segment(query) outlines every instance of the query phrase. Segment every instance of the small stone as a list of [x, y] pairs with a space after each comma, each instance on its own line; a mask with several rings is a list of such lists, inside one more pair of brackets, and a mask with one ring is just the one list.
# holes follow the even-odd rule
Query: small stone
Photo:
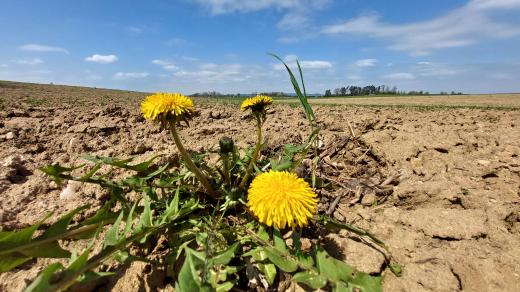
[[23, 164], [23, 158], [19, 155], [14, 155], [7, 157], [3, 162], [3, 166], [6, 167], [10, 168], [17, 169]]
[[370, 206], [374, 205], [377, 200], [377, 198], [375, 194], [374, 193], [370, 193], [365, 195], [364, 195], [361, 201], [361, 204], [364, 206]]
[[51, 181], [49, 184], [49, 189], [54, 190], [58, 188], [58, 186], [56, 182], [55, 181]]
[[302, 238], [300, 239], [301, 243], [301, 249], [305, 251], [309, 250], [311, 249], [313, 245], [310, 239], [308, 238]]
[[490, 164], [490, 161], [486, 160], [479, 160], [476, 162], [480, 165], [481, 165], [485, 166]]
[[151, 147], [147, 147], [147, 146], [143, 144], [138, 144], [140, 145], [136, 145], [133, 150], [131, 154], [142, 154], [151, 149], [149, 148]]
[[10, 140], [16, 137], [15, 133], [13, 132], [8, 132], [5, 136], [6, 139], [9, 140]]
[[64, 200], [73, 199], [78, 192], [79, 189], [81, 185], [81, 182], [73, 181], [68, 181], [66, 188], [64, 188], [60, 194], [60, 199]]

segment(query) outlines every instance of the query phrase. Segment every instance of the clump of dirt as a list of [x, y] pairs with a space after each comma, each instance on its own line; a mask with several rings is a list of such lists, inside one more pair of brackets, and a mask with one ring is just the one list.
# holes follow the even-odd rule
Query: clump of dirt
[[[396, 260], [404, 267], [403, 276], [399, 278], [388, 272], [383, 273], [385, 291], [516, 291], [520, 279], [520, 132], [516, 129], [520, 116], [518, 111], [488, 111], [469, 109], [422, 111], [402, 108], [383, 109], [314, 106], [320, 129], [320, 153], [321, 163], [318, 172], [323, 184], [333, 184], [335, 188], [324, 188], [320, 194], [320, 212], [327, 213], [339, 220], [364, 228], [383, 240]], [[81, 155], [88, 153], [105, 156], [127, 157], [137, 155], [148, 158], [160, 152], [174, 157], [177, 153], [168, 133], [142, 120], [135, 100], [105, 105], [61, 105], [55, 96], [48, 106], [39, 106], [29, 103], [4, 102], [0, 115], [0, 153], [2, 168], [0, 175], [0, 224], [2, 231], [27, 227], [51, 212], [58, 216], [89, 202], [92, 209], [99, 207], [106, 195], [101, 189], [83, 183], [70, 196], [60, 196], [63, 190], [36, 169], [52, 163], [75, 165], [82, 163]], [[254, 126], [236, 106], [205, 102], [196, 104], [200, 114], [180, 131], [186, 147], [195, 151], [207, 150], [216, 145], [222, 136], [233, 136], [239, 147], [253, 146], [254, 140]], [[303, 142], [310, 131], [301, 110], [285, 105], [274, 105], [270, 111], [265, 127], [267, 145], [265, 151], [277, 151], [282, 144]], [[337, 256], [369, 273], [378, 274], [384, 269], [384, 258], [379, 250], [352, 234], [343, 231], [338, 234], [329, 234], [326, 239], [338, 251]], [[133, 290], [172, 290], [162, 271], [140, 263], [120, 270], [122, 277], [106, 284], [114, 291]], [[49, 261], [37, 260], [0, 276], [0, 290], [15, 291], [23, 289]], [[16, 90], [9, 87], [0, 87], [2, 93]]]

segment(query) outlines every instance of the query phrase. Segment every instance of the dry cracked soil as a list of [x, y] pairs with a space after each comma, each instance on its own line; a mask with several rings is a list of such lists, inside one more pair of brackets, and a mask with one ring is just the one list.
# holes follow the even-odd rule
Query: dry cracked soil
[[[402, 278], [384, 271], [384, 291], [520, 291], [520, 111], [465, 109], [439, 109], [428, 111], [405, 108], [376, 108], [333, 106], [314, 106], [321, 130], [322, 148], [341, 145], [325, 158], [329, 166], [326, 174], [348, 189], [349, 182], [364, 165], [370, 166], [377, 162], [376, 171], [364, 170], [362, 178], [377, 186], [390, 176], [390, 192], [345, 194], [344, 190], [320, 193], [323, 212], [328, 209], [337, 196], [342, 196], [331, 211], [334, 217], [370, 231], [385, 242], [394, 257], [403, 267]], [[2, 100], [0, 114], [0, 225], [2, 230], [13, 230], [33, 224], [50, 212], [60, 215], [88, 202], [95, 209], [105, 194], [99, 189], [81, 184], [73, 198], [60, 198], [61, 189], [36, 169], [42, 166], [55, 163], [70, 165], [82, 162], [81, 156], [86, 153], [108, 156], [127, 157], [136, 155], [148, 157], [158, 153], [175, 154], [176, 150], [168, 135], [140, 118], [138, 102], [145, 94], [52, 86], [30, 86], [5, 82], [0, 88]], [[215, 146], [221, 136], [232, 136], [242, 148], [254, 143], [254, 127], [238, 109], [236, 105], [197, 101], [198, 115], [181, 133], [187, 148], [199, 151]], [[270, 110], [265, 126], [267, 149], [274, 149], [285, 143], [294, 143], [304, 139], [308, 129], [301, 109], [277, 103]], [[383, 270], [384, 258], [380, 252], [359, 238], [345, 231], [326, 236], [339, 248], [338, 257], [366, 272], [377, 274]], [[119, 277], [104, 287], [113, 291], [137, 291], [172, 290], [171, 286], [141, 263], [135, 263], [118, 273]], [[0, 276], [0, 291], [22, 291], [49, 261], [39, 259]], [[358, 148], [337, 142], [352, 136], [349, 122], [355, 136], [362, 144]], [[348, 155], [354, 151], [361, 151], [355, 159]]]

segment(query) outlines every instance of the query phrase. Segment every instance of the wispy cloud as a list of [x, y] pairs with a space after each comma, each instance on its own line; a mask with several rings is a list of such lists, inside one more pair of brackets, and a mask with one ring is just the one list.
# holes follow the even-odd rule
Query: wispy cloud
[[198, 61], [199, 59], [194, 57], [186, 56], [182, 56], [181, 58], [186, 61], [193, 62]]
[[338, 24], [326, 26], [322, 29], [322, 33], [330, 35], [349, 34], [388, 40], [390, 42], [389, 49], [407, 52], [412, 55], [427, 55], [439, 49], [468, 46], [486, 39], [515, 37], [520, 35], [520, 28], [516, 25], [502, 21], [495, 16], [496, 12], [506, 13], [513, 9], [520, 9], [520, 0], [474, 0], [469, 2], [464, 6], [448, 13], [429, 20], [400, 24], [393, 24], [382, 21], [380, 16], [375, 13], [363, 15]]
[[[302, 69], [328, 69], [333, 67], [332, 63], [328, 61], [316, 60], [298, 60]], [[287, 65], [293, 69], [297, 68], [297, 62], [296, 64], [297, 56], [295, 55], [288, 55], [284, 57], [284, 61], [285, 61]], [[285, 70], [285, 66], [281, 63], [273, 64], [273, 68], [276, 70]]]
[[196, 69], [189, 70], [187, 69], [180, 70], [174, 73], [175, 77], [180, 79], [193, 81], [214, 83], [217, 82], [227, 83], [232, 82], [242, 82], [251, 78], [251, 72], [244, 70], [244, 67], [240, 64], [235, 63], [227, 64], [203, 63], [196, 67]]
[[165, 60], [155, 59], [152, 62], [152, 63], [160, 66], [165, 70], [170, 71], [174, 71], [180, 68], [173, 63], [173, 62]]
[[36, 65], [44, 63], [44, 61], [42, 59], [38, 58], [33, 58], [31, 59], [23, 59], [13, 61], [15, 62], [22, 65]]
[[192, 1], [201, 5], [208, 9], [211, 13], [216, 14], [221, 14], [237, 12], [249, 12], [267, 9], [270, 8], [284, 9], [293, 8], [298, 6], [305, 1], [299, 0], [192, 0]]
[[145, 78], [150, 76], [151, 75], [147, 72], [118, 72], [114, 74], [113, 78], [117, 80], [138, 79], [140, 79]]
[[[318, 9], [322, 9], [328, 5], [331, 1], [329, 0], [191, 0], [206, 8], [211, 14], [216, 15], [234, 13], [245, 13], [269, 9], [273, 9], [286, 12], [277, 25], [280, 30], [299, 30], [310, 26], [312, 12]], [[286, 42], [292, 42], [287, 38], [282, 38], [281, 41]], [[295, 40], [299, 40], [298, 36]]]
[[395, 80], [410, 80], [415, 79], [415, 77], [412, 73], [400, 72], [398, 73], [394, 73], [388, 74], [383, 76], [384, 79]]
[[95, 54], [91, 56], [85, 58], [85, 61], [90, 62], [92, 62], [102, 64], [108, 64], [113, 63], [118, 61], [118, 57], [117, 56], [112, 54], [108, 55], [105, 55]]
[[422, 76], [452, 76], [457, 74], [462, 71], [457, 69], [452, 68], [446, 64], [432, 62], [424, 61], [420, 61], [422, 62], [417, 62], [417, 64], [413, 66], [414, 72], [417, 72], [417, 75]]
[[376, 65], [377, 61], [377, 59], [360, 59], [362, 60], [358, 60], [353, 64], [357, 67], [372, 67]]
[[135, 26], [132, 26], [128, 27], [128, 30], [133, 33], [138, 34], [140, 34], [144, 32], [144, 29], [140, 27]]
[[186, 45], [190, 43], [188, 40], [182, 38], [174, 37], [175, 38], [171, 38], [166, 41], [165, 40], [165, 45], [169, 47], [179, 46]]
[[56, 52], [68, 54], [70, 53], [64, 48], [51, 46], [38, 44], [27, 44], [20, 46], [20, 50], [26, 51], [37, 52]]

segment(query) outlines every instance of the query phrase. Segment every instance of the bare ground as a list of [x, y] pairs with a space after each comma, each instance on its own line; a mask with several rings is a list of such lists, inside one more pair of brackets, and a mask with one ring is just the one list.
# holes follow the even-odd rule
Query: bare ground
[[[333, 216], [369, 230], [385, 242], [396, 259], [404, 268], [403, 276], [399, 278], [388, 272], [384, 273], [384, 291], [520, 291], [520, 111], [465, 109], [444, 109], [425, 111], [403, 108], [322, 107], [316, 105], [315, 110], [318, 118], [324, 147], [336, 145], [351, 134], [347, 121], [351, 123], [355, 135], [363, 147], [353, 147], [351, 142], [327, 157], [329, 166], [325, 174], [347, 187], [354, 176], [376, 185], [392, 176], [392, 191], [388, 194], [345, 195], [342, 191], [321, 193], [322, 213], [338, 195], [344, 195], [333, 211]], [[89, 202], [95, 209], [104, 195], [100, 190], [84, 184], [74, 199], [59, 199], [60, 190], [36, 168], [52, 163], [79, 164], [83, 153], [123, 157], [138, 155], [149, 157], [157, 153], [175, 154], [176, 150], [167, 134], [144, 121], [139, 115], [137, 102], [143, 94], [119, 92], [105, 98], [110, 105], [96, 105], [99, 92], [90, 88], [76, 94], [82, 105], [62, 101], [70, 94], [70, 88], [33, 89], [32, 94], [22, 95], [27, 90], [14, 86], [8, 88], [0, 86], [3, 108], [0, 112], [0, 155], [2, 166], [0, 174], [0, 225], [3, 231], [22, 228], [39, 220], [51, 211], [58, 215]], [[240, 147], [251, 145], [254, 139], [253, 125], [239, 112], [236, 106], [210, 103], [198, 103], [199, 115], [182, 133], [187, 148], [200, 151], [216, 145], [219, 138], [225, 135], [234, 137]], [[302, 141], [308, 131], [301, 109], [277, 104], [272, 108], [265, 126], [268, 149], [274, 150], [282, 144]], [[337, 256], [367, 272], [381, 273], [384, 257], [357, 237], [341, 232], [327, 236], [339, 249]], [[172, 290], [157, 271], [149, 270], [144, 264], [137, 263], [120, 272], [121, 277], [106, 285], [114, 291]], [[23, 289], [49, 261], [40, 260], [0, 275], [0, 291], [18, 291]], [[33, 99], [42, 100], [43, 106], [34, 105]], [[38, 93], [42, 90], [49, 93], [43, 98]], [[355, 158], [350, 154], [361, 151]]]
[[[516, 109], [520, 109], [520, 94], [478, 94], [458, 95], [404, 96], [394, 96], [350, 97], [315, 98], [311, 99], [311, 103], [323, 105], [325, 104], [332, 105], [353, 105], [376, 106], [386, 106], [423, 107], [429, 108], [440, 107], [463, 107], [488, 108]], [[296, 98], [284, 101], [288, 102], [297, 102]]]

